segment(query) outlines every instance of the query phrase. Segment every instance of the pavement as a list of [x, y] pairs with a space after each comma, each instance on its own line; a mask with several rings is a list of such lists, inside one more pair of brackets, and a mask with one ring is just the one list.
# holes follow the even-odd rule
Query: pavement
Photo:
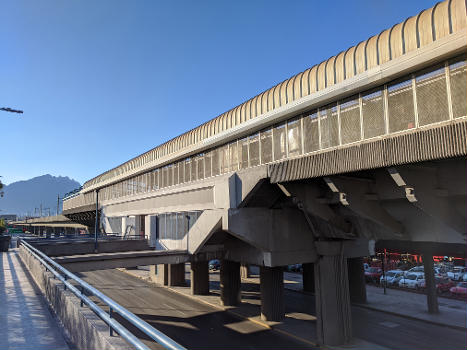
[[0, 252], [0, 304], [1, 308], [0, 317], [0, 350], [65, 350], [70, 349], [67, 343], [57, 320], [51, 313], [45, 299], [20, 260], [16, 250], [11, 248], [9, 252]]
[[[231, 314], [211, 305], [192, 298], [188, 298], [167, 288], [158, 286], [117, 270], [102, 270], [79, 273], [80, 277], [95, 287], [118, 303], [131, 311], [144, 320], [188, 349], [233, 349], [301, 349], [313, 349], [311, 345], [307, 343], [276, 332], [260, 324], [249, 321]], [[115, 318], [152, 349], [161, 349], [160, 345], [149, 340], [147, 336], [143, 334], [114, 313]]]
[[[467, 300], [459, 300], [442, 297], [438, 297], [439, 309], [439, 314], [429, 314], [427, 310], [427, 302], [425, 294], [390, 288], [387, 288], [385, 295], [383, 288], [374, 285], [366, 284], [367, 296], [367, 303], [363, 304], [354, 304], [361, 307], [411, 318], [443, 326], [459, 329], [467, 332]], [[284, 283], [286, 288], [299, 292], [303, 291], [302, 276], [300, 273], [294, 273], [286, 272], [284, 275]]]
[[[422, 318], [418, 319], [374, 309], [353, 305], [352, 310], [354, 340], [352, 344], [336, 347], [328, 347], [334, 349], [442, 349], [465, 349], [467, 343], [464, 331], [455, 328], [441, 327]], [[192, 296], [189, 287], [164, 287], [184, 296], [234, 315], [240, 319], [244, 319], [288, 336], [293, 339], [307, 343], [312, 347], [317, 346], [315, 326], [314, 296], [308, 293], [298, 292], [300, 288], [300, 281], [297, 281], [297, 274], [286, 273], [285, 280], [286, 288], [284, 292], [285, 300], [286, 318], [281, 322], [265, 322], [259, 317], [260, 311], [259, 278], [254, 275], [250, 278], [242, 280], [242, 304], [236, 307], [225, 307], [220, 304], [219, 277], [218, 272], [210, 272], [210, 295], [202, 296]], [[149, 275], [147, 270], [142, 268], [135, 270], [126, 270], [126, 272], [149, 282]], [[424, 299], [424, 295], [416, 295], [420, 299]], [[370, 304], [374, 303], [370, 295]], [[404, 308], [403, 302], [399, 307]], [[401, 296], [393, 296], [397, 299]], [[370, 289], [369, 295], [373, 294]], [[465, 311], [465, 302], [463, 306]]]

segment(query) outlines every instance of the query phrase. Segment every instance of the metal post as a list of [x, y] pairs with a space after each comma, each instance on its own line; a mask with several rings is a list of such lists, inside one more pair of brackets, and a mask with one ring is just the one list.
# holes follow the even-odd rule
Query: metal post
[[383, 284], [384, 294], [386, 294], [386, 286], [385, 269], [385, 265], [386, 253], [386, 249], [384, 249], [384, 254], [381, 259], [382, 263], [382, 268]]
[[[85, 287], [81, 286], [81, 296], [83, 296], [84, 292], [84, 288]], [[83, 307], [84, 303], [82, 297], [80, 301], [80, 306]]]
[[[111, 326], [109, 324], [109, 332], [110, 336], [113, 336], [113, 330]], [[109, 317], [112, 318], [112, 311], [113, 311], [111, 307], [109, 307]]]
[[57, 198], [57, 217], [59, 214], [59, 204], [60, 198], [58, 193]]
[[95, 253], [99, 252], [98, 251], [98, 203], [99, 193], [99, 189], [97, 189], [96, 192], [96, 203], [95, 222], [95, 235], [94, 246]]

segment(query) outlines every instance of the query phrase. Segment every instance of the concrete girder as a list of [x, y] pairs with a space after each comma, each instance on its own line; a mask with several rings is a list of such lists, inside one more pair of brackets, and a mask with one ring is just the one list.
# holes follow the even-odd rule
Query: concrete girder
[[353, 177], [336, 176], [329, 178], [338, 191], [345, 193], [349, 209], [359, 215], [383, 226], [400, 235], [404, 233], [405, 229], [401, 223], [397, 221], [381, 206], [377, 196], [372, 190], [370, 184], [364, 181], [359, 181], [359, 179]]
[[[404, 193], [408, 201], [413, 205], [431, 217], [445, 225], [450, 227], [459, 233], [465, 235], [467, 232], [466, 216], [460, 214], [453, 202], [447, 195], [447, 191], [443, 188], [439, 181], [439, 175], [437, 169], [429, 170], [414, 166], [406, 167], [389, 168], [388, 172], [398, 187], [400, 192]], [[460, 195], [465, 194], [464, 183], [458, 185]]]
[[[316, 230], [321, 234], [332, 233], [332, 236], [336, 238], [353, 238], [354, 236], [351, 226], [347, 220], [331, 205], [333, 202], [329, 196], [329, 190], [325, 190], [315, 182], [293, 182], [295, 183], [280, 184], [280, 188], [287, 192], [292, 197], [293, 197], [298, 206], [302, 208], [307, 214], [313, 217], [315, 222], [319, 224], [321, 230]], [[325, 225], [329, 225], [327, 229], [325, 229]]]

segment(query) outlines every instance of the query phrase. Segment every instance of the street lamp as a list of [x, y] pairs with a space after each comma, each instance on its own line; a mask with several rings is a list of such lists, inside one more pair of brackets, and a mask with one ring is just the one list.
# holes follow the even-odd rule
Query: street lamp
[[3, 111], [14, 113], [21, 114], [23, 114], [23, 111], [22, 110], [18, 110], [7, 107], [0, 107], [0, 110]]

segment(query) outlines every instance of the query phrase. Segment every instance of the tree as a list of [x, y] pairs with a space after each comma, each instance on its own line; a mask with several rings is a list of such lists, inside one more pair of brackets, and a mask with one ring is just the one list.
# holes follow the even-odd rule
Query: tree
[[4, 219], [0, 219], [0, 234], [2, 234], [6, 229], [6, 225]]

